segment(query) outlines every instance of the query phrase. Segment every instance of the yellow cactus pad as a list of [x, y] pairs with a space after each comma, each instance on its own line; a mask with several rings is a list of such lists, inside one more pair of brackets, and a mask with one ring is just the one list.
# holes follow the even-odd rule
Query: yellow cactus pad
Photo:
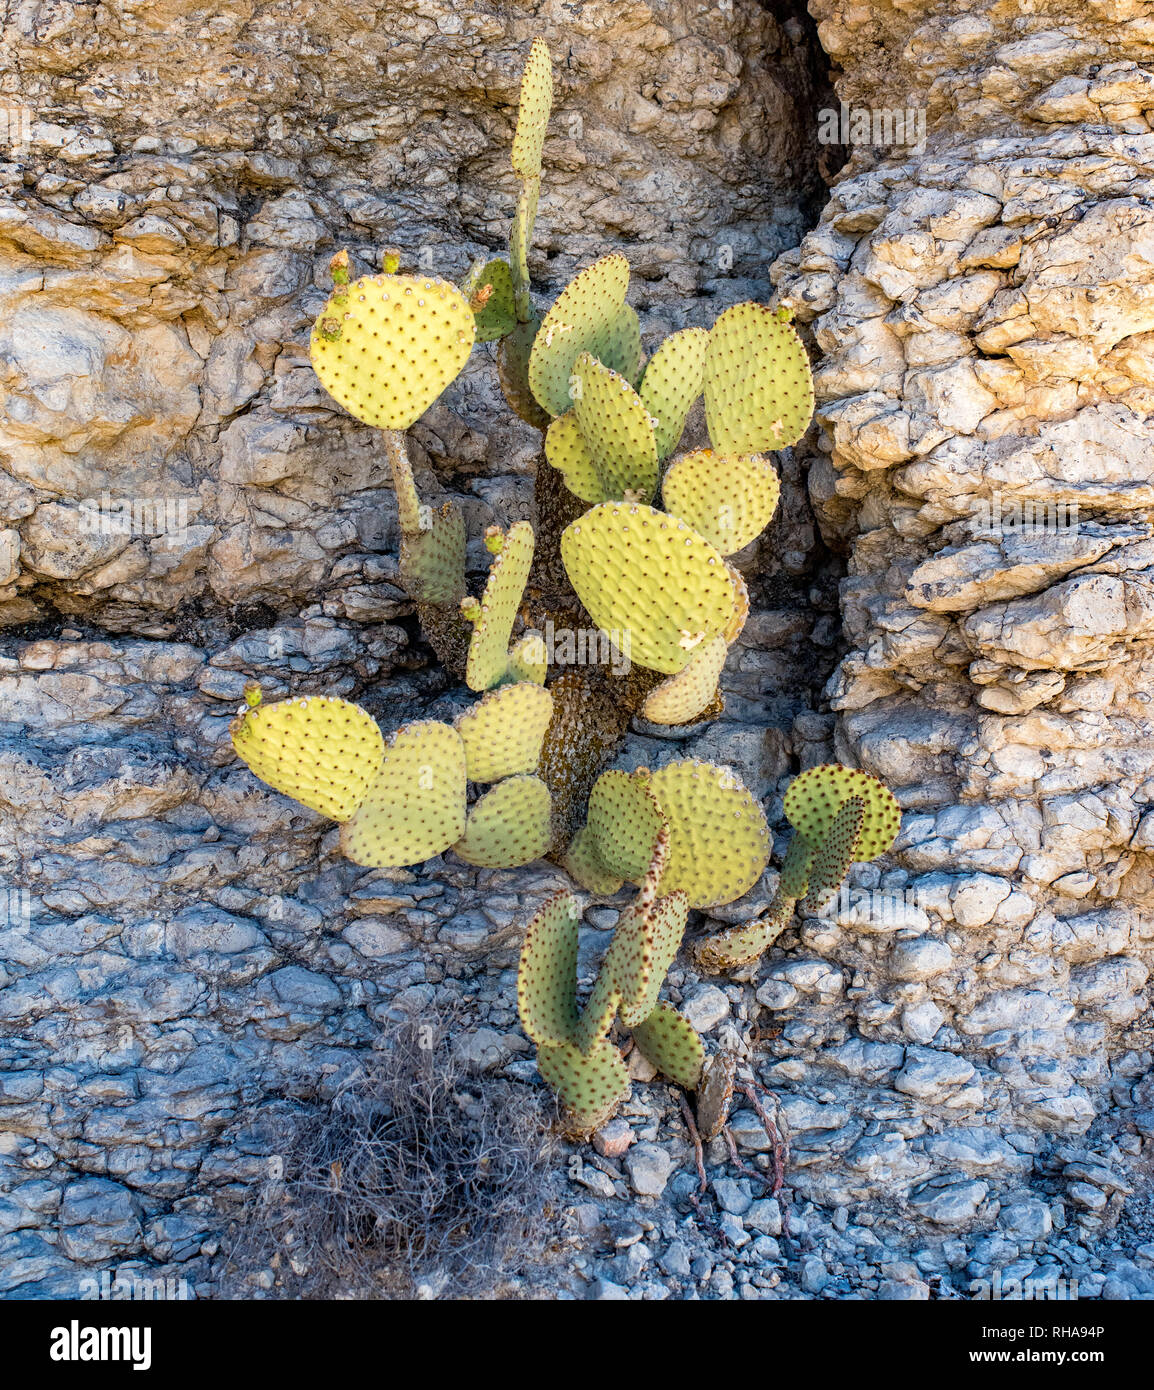
[[540, 1046], [572, 1042], [578, 1018], [576, 995], [580, 912], [576, 899], [563, 891], [550, 898], [534, 916], [527, 927], [522, 947], [517, 981], [518, 1009], [522, 1024], [528, 1037]]
[[784, 797], [784, 812], [791, 824], [816, 848], [825, 839], [842, 807], [852, 798], [860, 797], [864, 805], [863, 818], [854, 856], [857, 862], [866, 862], [885, 852], [892, 844], [900, 827], [901, 812], [893, 793], [878, 779], [862, 771], [833, 764], [814, 767], [802, 773], [790, 785]]
[[480, 616], [475, 626], [469, 649], [466, 670], [466, 684], [474, 691], [486, 690], [500, 682], [507, 671], [509, 657], [508, 644], [530, 571], [534, 548], [534, 532], [529, 522], [517, 522], [504, 537], [501, 551], [494, 557], [480, 606]]
[[669, 859], [659, 887], [663, 896], [683, 888], [691, 907], [705, 908], [737, 900], [757, 882], [769, 861], [771, 842], [764, 811], [732, 770], [696, 760], [682, 760], [670, 764], [650, 776], [650, 787], [669, 823]]
[[648, 1017], [657, 1005], [659, 991], [680, 948], [687, 922], [689, 903], [685, 891], [678, 891], [656, 901], [647, 911], [648, 928], [653, 944], [653, 966], [648, 978], [644, 992], [622, 1010], [622, 1022], [629, 1027], [634, 1027]]
[[539, 684], [523, 681], [490, 691], [477, 703], [453, 722], [465, 746], [467, 775], [470, 781], [486, 783], [537, 770], [544, 734], [552, 717], [553, 697]]
[[721, 455], [710, 449], [702, 449], [680, 456], [668, 469], [662, 485], [662, 495], [665, 509], [684, 520], [714, 545], [722, 555], [730, 555], [750, 544], [767, 526], [777, 506], [780, 493], [780, 481], [771, 463], [760, 455]]
[[665, 824], [665, 818], [660, 807], [646, 784], [625, 771], [610, 770], [601, 774], [590, 795], [587, 813], [587, 823], [599, 860], [610, 873], [632, 881], [640, 880], [646, 873], [652, 860], [657, 839]]
[[723, 634], [726, 644], [731, 647], [743, 631], [750, 609], [750, 600], [748, 588], [743, 577], [736, 567], [727, 562], [727, 567], [734, 585], [735, 595], [735, 608], [729, 624]]
[[672, 334], [663, 341], [646, 366], [640, 389], [640, 396], [647, 411], [657, 421], [655, 432], [659, 458], [664, 460], [674, 452], [681, 438], [689, 411], [703, 390], [705, 358], [709, 332], [701, 328], [689, 328]]
[[630, 1089], [628, 1074], [619, 1052], [609, 1040], [603, 1040], [588, 1057], [572, 1043], [541, 1046], [538, 1053], [538, 1067], [542, 1076], [562, 1101], [564, 1107], [562, 1121], [565, 1132], [575, 1138], [586, 1136], [602, 1126], [611, 1118], [621, 1100], [628, 1096]]
[[573, 411], [601, 482], [602, 500], [623, 500], [627, 493], [634, 494], [631, 501], [651, 500], [657, 485], [659, 466], [654, 432], [648, 413], [628, 380], [600, 362], [589, 353], [583, 353], [575, 361], [572, 373], [579, 388], [574, 399]]
[[707, 423], [712, 446], [722, 453], [751, 454], [783, 448], [796, 442], [809, 427], [815, 397], [807, 352], [785, 314], [748, 301], [722, 312], [711, 330], [705, 361], [704, 392]]
[[545, 39], [539, 37], [534, 39], [522, 74], [517, 121], [512, 148], [512, 168], [522, 179], [535, 179], [541, 176], [543, 145], [551, 109], [553, 92], [551, 58]]
[[461, 371], [468, 359], [476, 335], [474, 313], [459, 288], [436, 277], [384, 274], [364, 277], [346, 286], [337, 286], [316, 320], [310, 339], [310, 355], [315, 371], [326, 391], [356, 418], [374, 427], [403, 430], [414, 424]]
[[312, 696], [246, 707], [233, 721], [230, 730], [233, 748], [254, 774], [269, 785], [315, 811], [336, 821], [347, 821], [361, 804], [381, 766], [385, 744], [376, 722], [363, 708], [344, 700]]
[[642, 717], [654, 723], [675, 725], [689, 722], [709, 706], [717, 691], [718, 679], [726, 661], [728, 646], [724, 636], [719, 636], [703, 643], [694, 651], [688, 664], [679, 672], [667, 678], [648, 695], [641, 711]]
[[606, 346], [620, 333], [619, 318], [625, 299], [629, 276], [629, 265], [624, 255], [618, 252], [602, 258], [577, 274], [557, 299], [541, 324], [534, 341], [528, 367], [528, 382], [537, 401], [552, 417], [564, 414], [572, 404], [570, 380], [575, 360], [582, 352], [589, 351], [601, 361]]
[[535, 776], [521, 775], [502, 780], [477, 801], [469, 815], [464, 835], [453, 847], [455, 853], [469, 864], [486, 867], [518, 867], [532, 862], [548, 852], [551, 842], [551, 795], [545, 783]]
[[497, 356], [498, 377], [502, 392], [509, 405], [520, 418], [535, 428], [545, 430], [552, 416], [538, 404], [530, 388], [528, 378], [528, 366], [539, 323], [534, 318], [520, 324], [499, 342]]
[[643, 504], [605, 503], [595, 507], [565, 529], [561, 541], [562, 557], [570, 582], [596, 624], [610, 634], [629, 632], [631, 660], [669, 675], [683, 669], [698, 646], [725, 631], [734, 617], [735, 589], [727, 565], [715, 548], [685, 523]]
[[552, 420], [545, 437], [545, 453], [548, 463], [562, 474], [566, 488], [582, 501], [596, 503], [606, 500], [607, 496], [591, 452], [583, 434], [575, 411], [570, 411]]
[[685, 1090], [694, 1091], [700, 1082], [704, 1060], [704, 1049], [700, 1038], [690, 1023], [669, 1003], [659, 1002], [645, 1020], [633, 1026], [633, 1037], [640, 1051], [656, 1069]]
[[596, 840], [587, 824], [579, 830], [570, 843], [562, 860], [563, 867], [579, 884], [589, 892], [608, 897], [615, 893], [623, 886], [624, 878], [611, 872], [602, 861], [598, 852]]
[[434, 721], [418, 721], [400, 728], [385, 751], [382, 766], [355, 815], [343, 825], [341, 836], [341, 850], [353, 863], [368, 867], [397, 867], [417, 864], [445, 851], [460, 838], [466, 823], [466, 764], [464, 744], [455, 729]]

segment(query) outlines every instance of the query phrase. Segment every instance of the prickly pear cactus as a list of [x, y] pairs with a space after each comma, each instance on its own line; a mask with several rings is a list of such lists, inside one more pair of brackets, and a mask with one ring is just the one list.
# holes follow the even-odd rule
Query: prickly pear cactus
[[573, 405], [573, 372], [576, 359], [585, 351], [611, 369], [628, 368], [633, 351], [631, 334], [627, 341], [620, 325], [629, 319], [623, 313], [630, 269], [625, 256], [618, 252], [605, 256], [582, 271], [567, 286], [542, 321], [535, 338], [528, 366], [528, 383], [539, 404], [552, 416], [562, 416]]
[[739, 303], [721, 314], [711, 330], [705, 358], [704, 391], [707, 426], [714, 449], [725, 454], [755, 454], [784, 448], [798, 441], [812, 418], [814, 396], [808, 356], [789, 320], [789, 312], [754, 303]]
[[709, 449], [701, 449], [679, 457], [670, 465], [662, 484], [663, 501], [668, 511], [684, 520], [715, 546], [721, 555], [730, 555], [750, 544], [767, 526], [778, 504], [780, 485], [776, 472], [768, 460], [758, 455], [720, 455]]
[[517, 775], [501, 780], [477, 801], [469, 814], [464, 836], [453, 847], [456, 854], [467, 863], [487, 867], [519, 867], [542, 857], [549, 849], [551, 842], [551, 797], [547, 785], [534, 775]]
[[465, 745], [467, 777], [474, 782], [489, 783], [520, 774], [534, 772], [539, 764], [543, 739], [552, 716], [553, 700], [549, 692], [536, 683], [522, 681], [487, 692], [479, 702], [457, 717], [453, 724]]
[[489, 689], [507, 677], [509, 664], [509, 641], [532, 564], [534, 545], [533, 529], [528, 522], [517, 522], [505, 535], [493, 534], [486, 539], [495, 554], [484, 593], [479, 605], [474, 599], [464, 611], [466, 619], [475, 624], [469, 649], [466, 670], [466, 682], [475, 692]]
[[900, 827], [900, 809], [893, 794], [881, 781], [867, 773], [837, 764], [815, 766], [799, 775], [791, 784], [784, 799], [784, 811], [788, 820], [810, 843], [818, 844], [826, 837], [842, 807], [853, 797], [863, 801], [863, 819], [854, 857], [857, 862], [867, 862], [886, 852], [892, 844]]
[[646, 410], [656, 423], [654, 427], [659, 459], [664, 460], [674, 452], [681, 438], [690, 409], [703, 391], [705, 360], [709, 334], [704, 328], [690, 328], [674, 333], [664, 340], [646, 366], [640, 388], [640, 396]]

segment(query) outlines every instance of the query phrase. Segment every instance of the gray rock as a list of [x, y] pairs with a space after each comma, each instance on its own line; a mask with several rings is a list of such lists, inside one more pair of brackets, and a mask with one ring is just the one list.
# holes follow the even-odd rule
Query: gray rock
[[640, 1143], [633, 1146], [626, 1154], [623, 1161], [633, 1189], [639, 1196], [658, 1197], [663, 1193], [673, 1167], [672, 1161], [666, 1151], [657, 1144], [649, 1143]]

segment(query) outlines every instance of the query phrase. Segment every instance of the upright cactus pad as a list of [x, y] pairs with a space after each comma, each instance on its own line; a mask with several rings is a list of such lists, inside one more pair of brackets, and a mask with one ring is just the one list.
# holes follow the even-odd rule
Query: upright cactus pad
[[656, 420], [655, 433], [659, 459], [664, 460], [674, 452], [681, 438], [689, 412], [703, 390], [705, 358], [709, 335], [706, 329], [690, 328], [672, 334], [664, 340], [646, 366], [640, 389], [641, 399], [649, 415]]
[[607, 500], [607, 495], [594, 458], [579, 424], [576, 412], [571, 410], [553, 420], [548, 428], [545, 439], [545, 453], [547, 462], [561, 473], [567, 489], [582, 501], [596, 503]]
[[784, 812], [791, 824], [814, 846], [820, 845], [827, 836], [843, 806], [852, 798], [861, 798], [864, 807], [863, 818], [854, 856], [856, 862], [867, 862], [886, 852], [892, 844], [900, 827], [900, 809], [891, 791], [876, 778], [862, 771], [834, 764], [813, 767], [799, 775], [789, 786], [784, 799]]
[[416, 603], [457, 603], [463, 594], [466, 556], [466, 534], [463, 516], [454, 504], [447, 502], [439, 509], [425, 508], [421, 514], [427, 525], [416, 530], [402, 532], [400, 567], [402, 581], [408, 594]]
[[531, 630], [522, 635], [510, 649], [506, 678], [514, 682], [530, 682], [539, 686], [544, 685], [548, 670], [548, 650], [539, 631]]
[[717, 690], [718, 679], [726, 661], [728, 647], [724, 636], [718, 636], [700, 644], [693, 652], [687, 665], [679, 672], [669, 677], [654, 689], [646, 699], [641, 712], [645, 719], [658, 724], [675, 725], [690, 722], [709, 706]]
[[619, 318], [624, 305], [629, 276], [628, 260], [620, 253], [614, 253], [598, 260], [577, 275], [560, 295], [542, 322], [534, 341], [528, 368], [529, 385], [538, 402], [552, 417], [564, 414], [573, 405], [570, 380], [576, 359], [586, 350], [604, 362], [605, 346], [620, 335]]
[[787, 851], [780, 876], [779, 891], [782, 898], [796, 901], [804, 897], [808, 891], [810, 870], [812, 866], [816, 847], [804, 835], [796, 831]]
[[461, 289], [474, 313], [477, 342], [487, 342], [501, 338], [513, 330], [517, 323], [512, 273], [507, 261], [496, 259], [473, 269]]
[[651, 935], [653, 962], [644, 993], [632, 1006], [622, 1008], [622, 1022], [632, 1028], [650, 1016], [657, 1005], [660, 989], [681, 945], [686, 926], [689, 908], [688, 897], [680, 890], [653, 903], [647, 911], [648, 929]]
[[383, 763], [355, 814], [341, 828], [341, 849], [352, 862], [367, 867], [398, 867], [418, 864], [449, 849], [464, 833], [466, 820], [466, 762], [464, 745], [458, 733], [447, 725], [431, 721], [420, 721], [401, 727], [385, 751]]
[[633, 386], [637, 381], [640, 373], [641, 353], [641, 339], [639, 318], [635, 310], [628, 304], [623, 304], [609, 325], [604, 336], [599, 342], [595, 355], [604, 365], [617, 373]]
[[315, 322], [309, 342], [312, 364], [325, 390], [358, 420], [378, 428], [405, 430], [417, 421], [466, 365], [475, 337], [474, 314], [461, 290], [444, 280], [430, 277], [387, 274], [363, 277], [351, 284], [337, 286]]
[[561, 892], [549, 899], [530, 921], [523, 941], [517, 985], [519, 1015], [527, 1036], [539, 1046], [556, 1045], [572, 1041], [578, 1020], [576, 996], [580, 911], [576, 900], [570, 893]]
[[522, 681], [487, 692], [482, 699], [453, 722], [465, 746], [467, 775], [470, 781], [486, 783], [536, 770], [540, 757], [542, 741], [552, 715], [553, 701], [548, 691], [538, 684]]
[[612, 873], [601, 860], [597, 847], [596, 839], [589, 827], [585, 825], [581, 827], [568, 846], [562, 859], [562, 865], [579, 884], [589, 892], [604, 896], [612, 896], [625, 884], [623, 876]]
[[529, 425], [540, 430], [546, 429], [552, 417], [539, 404], [530, 387], [528, 377], [528, 367], [539, 323], [537, 319], [529, 318], [500, 340], [497, 356], [498, 378], [505, 399], [516, 414]]
[[589, 353], [582, 353], [573, 365], [574, 384], [579, 388], [574, 396], [573, 410], [600, 480], [603, 499], [621, 501], [630, 493], [633, 500], [650, 501], [658, 482], [658, 461], [656, 441], [648, 413], [628, 380], [604, 365]]
[[583, 1010], [576, 1037], [577, 1044], [587, 1053], [606, 1034], [616, 1013], [634, 1010], [645, 997], [654, 966], [653, 939], [646, 913], [634, 904], [620, 913], [613, 937], [602, 961], [593, 990]]
[[783, 311], [775, 311], [756, 303], [749, 302], [736, 305], [721, 314], [711, 330], [705, 360], [704, 391], [707, 426], [714, 449], [726, 454], [752, 454], [781, 449], [796, 442], [808, 427], [815, 401], [807, 352]]
[[809, 876], [808, 892], [804, 904], [805, 910], [818, 913], [824, 909], [845, 878], [854, 860], [864, 817], [864, 801], [859, 797], [851, 797], [839, 810], [829, 830], [814, 853]]
[[284, 700], [268, 705], [259, 704], [259, 689], [252, 702], [234, 720], [229, 728], [235, 752], [262, 781], [309, 808], [336, 821], [347, 821], [364, 799], [383, 761], [384, 742], [377, 724], [365, 710], [347, 701], [316, 696]]
[[657, 839], [666, 823], [661, 809], [648, 787], [630, 774], [611, 769], [599, 777], [589, 798], [587, 824], [599, 860], [611, 874], [636, 882], [643, 878], [651, 864]]
[[730, 769], [694, 760], [682, 760], [670, 764], [650, 776], [650, 787], [669, 823], [670, 854], [661, 883], [662, 895], [683, 888], [692, 907], [711, 907], [737, 900], [756, 883], [769, 861], [770, 834], [762, 807]]
[[534, 39], [522, 74], [517, 121], [512, 148], [512, 167], [520, 178], [529, 180], [541, 177], [543, 146], [552, 104], [553, 90], [551, 60], [547, 43], [540, 37]]
[[734, 618], [735, 588], [726, 563], [713, 546], [684, 523], [646, 505], [606, 503], [595, 507], [565, 529], [561, 539], [562, 560], [574, 589], [598, 627], [608, 632], [629, 633], [631, 659], [641, 665], [669, 675], [682, 669], [700, 644], [722, 633]]
[[551, 798], [547, 785], [536, 776], [518, 775], [501, 780], [477, 801], [469, 815], [464, 835], [453, 847], [455, 853], [469, 864], [486, 867], [517, 867], [530, 863], [546, 854], [551, 844]]
[[562, 1127], [567, 1136], [574, 1139], [584, 1138], [604, 1125], [612, 1116], [620, 1102], [630, 1094], [629, 1077], [619, 1052], [609, 1040], [603, 1040], [588, 1056], [572, 1043], [540, 1047], [538, 1054], [538, 1067], [542, 1076], [563, 1102]]
[[499, 683], [507, 672], [509, 656], [508, 645], [532, 563], [534, 540], [532, 526], [527, 522], [518, 522], [510, 528], [493, 560], [470, 645], [466, 671], [466, 682], [473, 691], [486, 690]]
[[701, 449], [682, 456], [671, 465], [663, 480], [662, 493], [665, 508], [685, 521], [715, 546], [721, 555], [730, 555], [750, 544], [767, 526], [778, 504], [780, 489], [778, 475], [769, 461], [759, 455], [720, 455], [709, 449]]
[[669, 1003], [659, 1002], [645, 1020], [633, 1026], [632, 1031], [635, 1042], [647, 1060], [663, 1074], [688, 1091], [695, 1091], [700, 1082], [704, 1060], [704, 1049], [700, 1038], [690, 1023]]

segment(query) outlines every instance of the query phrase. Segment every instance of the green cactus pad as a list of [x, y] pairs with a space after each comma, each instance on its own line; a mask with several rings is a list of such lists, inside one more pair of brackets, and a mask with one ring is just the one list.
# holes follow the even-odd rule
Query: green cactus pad
[[855, 854], [856, 862], [866, 862], [885, 852], [892, 844], [900, 827], [901, 813], [893, 793], [880, 781], [867, 773], [836, 764], [812, 767], [793, 780], [784, 797], [784, 812], [790, 823], [814, 845], [820, 844], [828, 833], [843, 805], [853, 797], [861, 797], [865, 808], [861, 831]]
[[470, 645], [466, 670], [466, 684], [474, 691], [486, 690], [499, 683], [507, 671], [509, 656], [509, 641], [531, 567], [534, 547], [533, 529], [529, 522], [518, 522], [511, 527], [504, 538], [502, 549], [494, 558], [481, 603], [481, 615], [476, 623]]
[[732, 555], [752, 542], [767, 526], [777, 506], [780, 493], [779, 478], [771, 463], [760, 455], [721, 455], [710, 449], [701, 449], [679, 457], [669, 468], [661, 485], [665, 509], [684, 520], [715, 546], [722, 555]]
[[808, 893], [804, 903], [805, 910], [815, 913], [822, 912], [845, 878], [853, 862], [864, 817], [865, 805], [861, 797], [852, 797], [841, 807], [825, 837], [814, 853], [809, 878]]
[[545, 435], [545, 453], [548, 463], [560, 472], [569, 491], [582, 501], [596, 503], [606, 500], [607, 495], [592, 454], [583, 434], [575, 410], [553, 419]]
[[628, 304], [623, 304], [607, 328], [604, 335], [599, 341], [594, 355], [599, 361], [628, 381], [632, 388], [638, 380], [641, 360], [641, 339], [639, 318], [636, 311]]
[[397, 867], [417, 864], [443, 852], [462, 836], [466, 821], [466, 764], [464, 744], [456, 730], [435, 721], [418, 721], [401, 727], [385, 750], [383, 763], [357, 812], [341, 829], [341, 850], [354, 863], [368, 867]]
[[506, 260], [494, 259], [471, 273], [461, 289], [474, 313], [477, 341], [486, 342], [498, 339], [511, 332], [517, 324], [512, 272]]
[[727, 565], [713, 546], [684, 523], [646, 505], [607, 503], [596, 506], [565, 529], [561, 539], [562, 560], [574, 589], [598, 627], [610, 633], [630, 633], [630, 658], [641, 665], [670, 675], [684, 668], [698, 645], [724, 632], [734, 617], [735, 590]]
[[581, 1015], [575, 1038], [578, 1047], [587, 1054], [604, 1038], [619, 1008], [636, 1008], [638, 1001], [644, 997], [653, 965], [653, 944], [645, 913], [636, 911], [632, 906], [621, 912], [612, 939], [603, 959], [592, 991]]
[[553, 92], [551, 58], [547, 43], [539, 37], [534, 39], [522, 75], [520, 90], [517, 122], [512, 147], [512, 167], [519, 177], [526, 179], [538, 179], [542, 170], [542, 151], [551, 110]]
[[666, 823], [662, 810], [647, 785], [623, 771], [609, 770], [599, 777], [590, 795], [587, 813], [587, 824], [599, 861], [609, 873], [637, 883], [649, 870], [658, 837]]
[[577, 356], [588, 350], [602, 361], [605, 345], [620, 331], [618, 322], [624, 302], [629, 276], [629, 266], [625, 256], [618, 252], [604, 257], [577, 274], [558, 298], [542, 322], [534, 341], [528, 367], [528, 383], [539, 404], [552, 416], [563, 415], [571, 406], [570, 379]]
[[696, 760], [682, 760], [670, 764], [650, 776], [650, 787], [669, 823], [669, 860], [660, 884], [663, 896], [684, 888], [691, 907], [710, 907], [737, 900], [755, 884], [769, 861], [770, 837], [765, 815], [760, 805], [731, 770]]
[[454, 852], [467, 863], [484, 867], [518, 867], [532, 862], [547, 854], [551, 844], [551, 796], [545, 783], [533, 775], [517, 775], [499, 782], [477, 801], [469, 815], [464, 836], [453, 846]]
[[728, 648], [725, 637], [719, 636], [703, 643], [694, 650], [688, 663], [681, 671], [667, 678], [650, 693], [641, 710], [642, 717], [654, 723], [672, 725], [687, 723], [697, 717], [710, 704], [717, 690], [718, 678], [727, 658]]
[[522, 635], [510, 650], [506, 678], [513, 682], [530, 682], [539, 686], [544, 684], [548, 670], [548, 652], [541, 634], [535, 630], [530, 630]]
[[474, 314], [459, 288], [441, 279], [404, 275], [366, 276], [349, 285], [337, 287], [315, 322], [310, 339], [310, 354], [315, 371], [326, 391], [358, 420], [380, 428], [404, 430], [416, 422], [466, 365], [475, 337]]
[[749, 301], [732, 307], [719, 316], [709, 336], [703, 381], [707, 424], [713, 448], [725, 454], [752, 454], [783, 448], [796, 442], [806, 430], [813, 412], [814, 394], [808, 356], [794, 329], [779, 312]]
[[538, 403], [529, 386], [528, 366], [539, 323], [535, 317], [520, 323], [498, 344], [497, 361], [499, 382], [506, 400], [517, 416], [533, 427], [542, 430], [547, 429], [551, 416]]
[[439, 510], [420, 509], [422, 517], [429, 523], [426, 528], [402, 532], [400, 559], [401, 580], [410, 598], [419, 603], [457, 603], [463, 594], [466, 557], [466, 533], [464, 520], [459, 507], [447, 501]]
[[796, 832], [791, 841], [783, 863], [779, 884], [779, 891], [783, 899], [796, 901], [804, 897], [808, 891], [809, 875], [815, 852], [815, 847], [802, 833]]
[[699, 971], [712, 974], [750, 964], [758, 959], [782, 933], [792, 916], [793, 902], [780, 903], [768, 914], [750, 923], [734, 926], [723, 932], [704, 939], [696, 944], [694, 956]]
[[459, 716], [453, 723], [465, 746], [468, 780], [485, 783], [536, 770], [546, 729], [552, 716], [553, 698], [540, 684], [522, 681], [487, 692], [481, 700]]
[[660, 1072], [685, 1090], [694, 1091], [700, 1082], [704, 1060], [704, 1050], [700, 1038], [689, 1022], [668, 1003], [660, 1002], [645, 1021], [634, 1025], [632, 1032], [635, 1043], [650, 1063]]
[[231, 741], [237, 754], [260, 780], [309, 808], [336, 821], [347, 821], [364, 799], [381, 766], [384, 748], [382, 734], [373, 718], [358, 706], [340, 699], [307, 697], [247, 706], [230, 724]]
[[641, 399], [650, 416], [656, 420], [655, 433], [659, 459], [664, 460], [674, 452], [681, 438], [689, 412], [703, 388], [705, 359], [709, 333], [703, 328], [690, 328], [672, 334], [664, 340], [646, 366], [640, 389]]
[[570, 843], [561, 862], [566, 871], [587, 891], [602, 896], [611, 896], [623, 886], [624, 878], [613, 874], [601, 861], [593, 834], [587, 825], [579, 830]]
[[527, 1036], [540, 1046], [560, 1044], [573, 1041], [578, 1020], [576, 993], [580, 911], [576, 900], [570, 893], [562, 892], [551, 897], [534, 916], [527, 927], [520, 957], [517, 986], [519, 1016]]
[[588, 1057], [571, 1043], [540, 1047], [538, 1054], [538, 1070], [563, 1103], [563, 1128], [568, 1135], [575, 1138], [584, 1137], [604, 1125], [612, 1116], [621, 1100], [629, 1095], [630, 1088], [628, 1074], [618, 1050], [606, 1039]]
[[639, 397], [625, 377], [605, 366], [589, 353], [582, 353], [573, 365], [574, 384], [580, 388], [574, 396], [573, 411], [595, 467], [605, 500], [623, 500], [627, 493], [634, 495], [631, 500], [649, 502], [656, 489], [659, 471], [656, 442], [649, 416]]
[[688, 898], [682, 890], [660, 899], [651, 906], [647, 914], [648, 929], [652, 937], [653, 962], [644, 993], [633, 1006], [622, 1006], [622, 1022], [629, 1027], [634, 1027], [648, 1017], [657, 1006], [659, 992], [670, 967], [677, 955], [685, 932], [689, 908]]

